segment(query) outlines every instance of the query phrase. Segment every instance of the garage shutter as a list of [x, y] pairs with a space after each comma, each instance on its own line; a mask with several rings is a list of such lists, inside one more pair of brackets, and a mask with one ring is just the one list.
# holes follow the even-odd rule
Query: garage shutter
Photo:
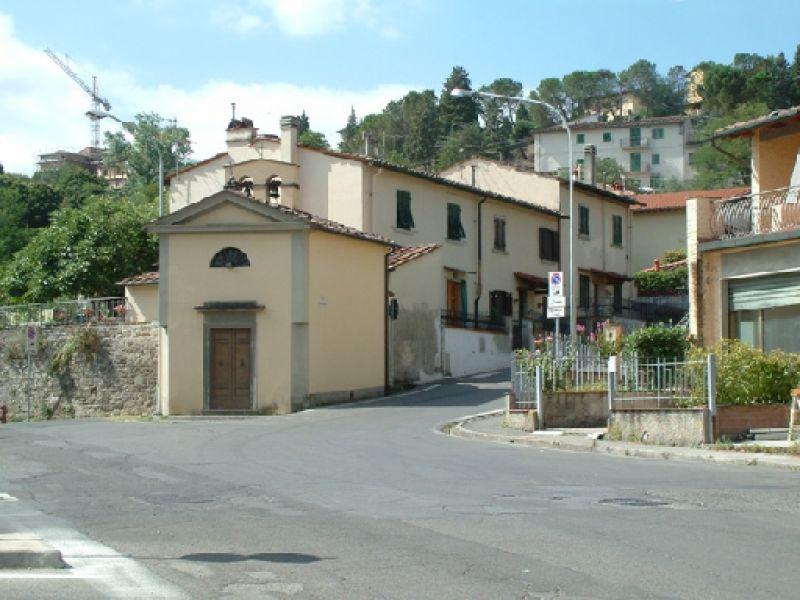
[[800, 304], [800, 274], [796, 273], [784, 274], [729, 281], [729, 310], [754, 310]]

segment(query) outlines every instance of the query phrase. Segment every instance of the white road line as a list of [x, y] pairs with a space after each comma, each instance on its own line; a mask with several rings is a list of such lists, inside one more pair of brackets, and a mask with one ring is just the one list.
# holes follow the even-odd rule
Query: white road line
[[15, 502], [19, 501], [18, 500], [17, 498], [7, 493], [0, 493], [0, 501]]

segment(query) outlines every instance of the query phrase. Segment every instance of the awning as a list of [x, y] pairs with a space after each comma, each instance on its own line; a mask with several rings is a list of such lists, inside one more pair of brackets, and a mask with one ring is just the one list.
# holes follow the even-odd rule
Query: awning
[[517, 280], [534, 290], [540, 290], [544, 291], [548, 289], [548, 280], [544, 277], [535, 276], [535, 275], [522, 272], [514, 272], [514, 275]]

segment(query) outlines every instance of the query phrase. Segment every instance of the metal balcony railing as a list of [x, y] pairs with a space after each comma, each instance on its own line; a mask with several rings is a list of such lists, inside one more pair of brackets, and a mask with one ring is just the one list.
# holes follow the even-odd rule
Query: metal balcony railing
[[443, 310], [441, 315], [442, 321], [445, 327], [460, 328], [464, 328], [505, 333], [509, 331], [504, 317], [494, 318], [490, 315], [482, 314], [477, 315], [470, 313], [466, 313]]
[[800, 229], [800, 186], [792, 186], [758, 193], [713, 201], [710, 222], [713, 239], [728, 239]]
[[646, 137], [632, 138], [620, 138], [620, 145], [623, 150], [631, 150], [644, 149], [649, 147], [650, 143], [650, 139]]

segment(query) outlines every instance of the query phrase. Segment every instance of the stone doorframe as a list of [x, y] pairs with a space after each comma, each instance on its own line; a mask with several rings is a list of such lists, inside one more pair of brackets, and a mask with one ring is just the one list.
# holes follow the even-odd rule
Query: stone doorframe
[[250, 410], [256, 410], [255, 401], [257, 394], [256, 312], [261, 307], [248, 310], [203, 310], [203, 411], [210, 411], [211, 371], [211, 347], [210, 343], [211, 329], [250, 329], [250, 363], [251, 367], [250, 398]]

